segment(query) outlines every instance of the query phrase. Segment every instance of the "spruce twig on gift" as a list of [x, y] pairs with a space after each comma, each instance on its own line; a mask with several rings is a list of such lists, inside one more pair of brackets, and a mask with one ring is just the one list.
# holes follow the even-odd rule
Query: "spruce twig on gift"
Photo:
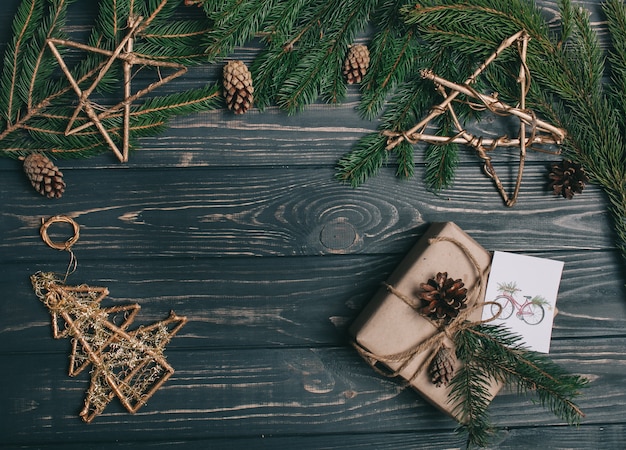
[[459, 402], [457, 407], [464, 422], [458, 430], [468, 432], [468, 445], [486, 446], [493, 430], [487, 412], [488, 401], [487, 390], [491, 378], [516, 388], [518, 393], [527, 394], [536, 394], [541, 405], [571, 425], [578, 425], [584, 414], [572, 400], [580, 395], [580, 390], [588, 384], [588, 380], [581, 376], [570, 374], [551, 360], [547, 355], [529, 350], [523, 346], [521, 337], [501, 325], [484, 324], [460, 330], [455, 336], [456, 355], [464, 364], [450, 382], [452, 400]]

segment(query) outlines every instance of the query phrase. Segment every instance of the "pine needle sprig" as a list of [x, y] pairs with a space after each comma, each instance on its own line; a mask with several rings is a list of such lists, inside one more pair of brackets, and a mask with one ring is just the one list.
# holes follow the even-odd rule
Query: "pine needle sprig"
[[[353, 41], [358, 32], [362, 31], [377, 1], [373, 0], [352, 0], [348, 2], [340, 0], [330, 2], [323, 3], [319, 11], [314, 15], [315, 21], [319, 21], [315, 28], [322, 38], [314, 37], [315, 46], [307, 45], [305, 54], [301, 53], [301, 58], [285, 80], [278, 92], [277, 104], [291, 114], [301, 110], [312, 103], [320, 96], [333, 102], [337, 102], [345, 98], [345, 84], [329, 81], [337, 78], [341, 71], [341, 67], [348, 47]], [[305, 29], [310, 28], [310, 23], [305, 25]], [[295, 45], [293, 40], [288, 46]]]
[[390, 153], [386, 150], [387, 138], [379, 133], [371, 133], [362, 137], [355, 145], [352, 151], [344, 156], [338, 161], [337, 166], [336, 178], [343, 183], [348, 183], [355, 187], [361, 184], [367, 179], [377, 174], [380, 169], [386, 162]]
[[[457, 404], [456, 408], [464, 419], [462, 428], [468, 432], [470, 443], [481, 446], [488, 437], [490, 428], [486, 410], [489, 398], [487, 388], [491, 379], [516, 387], [519, 394], [536, 394], [540, 404], [571, 425], [577, 425], [584, 415], [574, 400], [588, 384], [588, 380], [583, 377], [571, 374], [551, 360], [547, 355], [529, 350], [522, 343], [522, 337], [501, 325], [482, 324], [464, 329], [456, 333], [454, 337], [457, 358], [466, 366], [451, 380], [452, 396]], [[478, 377], [478, 381], [471, 385], [473, 377]], [[476, 416], [478, 422], [472, 423]]]
[[133, 51], [139, 56], [190, 65], [206, 62], [206, 55], [197, 41], [206, 39], [210, 30], [204, 20], [181, 20], [164, 23], [154, 23], [142, 34], [137, 46]]
[[361, 90], [362, 96], [357, 109], [362, 117], [371, 120], [380, 114], [384, 106], [387, 96], [394, 90], [397, 85], [405, 80], [409, 74], [414, 73], [414, 68], [418, 63], [419, 45], [411, 29], [405, 26], [399, 17], [399, 10], [407, 3], [403, 1], [387, 1], [380, 6], [378, 10], [374, 12], [372, 19], [373, 25], [376, 30], [370, 45], [370, 66], [364, 77]]
[[35, 0], [21, 2], [16, 13], [12, 27], [13, 37], [6, 49], [2, 74], [0, 78], [0, 112], [7, 123], [2, 128], [15, 123], [18, 119], [18, 114], [23, 105], [23, 100], [19, 95], [19, 85], [25, 81], [20, 78], [23, 65], [23, 54], [28, 41], [28, 37], [33, 35], [40, 25], [44, 12], [43, 3]]
[[458, 405], [453, 409], [454, 414], [459, 414], [461, 424], [456, 428], [457, 433], [466, 433], [468, 448], [475, 446], [483, 447], [487, 445], [494, 431], [488, 412], [490, 380], [481, 366], [468, 361], [459, 370], [450, 382], [451, 393], [450, 400]]
[[273, 0], [254, 0], [246, 2], [234, 0], [223, 3], [220, 8], [210, 9], [208, 17], [212, 25], [205, 42], [206, 48], [205, 52], [210, 61], [214, 61], [217, 57], [223, 57], [231, 53], [236, 46], [241, 46], [257, 34], [262, 28], [266, 19], [277, 3]]
[[[436, 192], [438, 192], [450, 186], [453, 182], [454, 174], [459, 162], [459, 148], [458, 144], [450, 143], [440, 145], [427, 145], [424, 151], [424, 157], [426, 166], [425, 171], [425, 183]], [[453, 125], [447, 115], [440, 117], [438, 122], [439, 126], [437, 134], [444, 136], [448, 136], [453, 135]]]

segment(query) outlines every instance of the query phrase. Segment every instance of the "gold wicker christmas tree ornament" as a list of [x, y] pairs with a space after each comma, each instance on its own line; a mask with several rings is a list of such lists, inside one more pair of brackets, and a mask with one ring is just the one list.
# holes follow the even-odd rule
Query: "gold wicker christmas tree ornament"
[[38, 153], [32, 153], [23, 158], [23, 168], [32, 185], [37, 192], [49, 198], [60, 198], [64, 193], [66, 185], [63, 179], [63, 174], [53, 162], [45, 155]]
[[248, 68], [243, 61], [235, 60], [230, 60], [223, 68], [223, 81], [224, 95], [228, 109], [232, 111], [236, 114], [244, 114], [252, 107], [254, 99], [254, 88], [252, 82], [252, 77]]
[[[44, 241], [52, 248], [69, 251], [71, 258], [70, 266], [63, 281], [56, 274], [37, 272], [30, 277], [36, 295], [48, 309], [51, 315], [54, 339], [70, 338], [72, 342], [69, 375], [76, 376], [91, 366], [91, 381], [80, 417], [88, 423], [101, 413], [112, 399], [117, 397], [128, 412], [133, 413], [144, 405], [174, 372], [164, 356], [165, 346], [186, 322], [186, 318], [177, 315], [173, 312], [164, 320], [129, 330], [140, 308], [138, 304], [121, 305], [102, 308], [99, 303], [110, 293], [106, 287], [95, 287], [86, 285], [69, 286], [64, 283], [71, 269], [77, 265], [70, 247], [78, 240], [79, 230], [78, 224], [67, 216], [56, 216], [43, 223], [40, 232]], [[75, 234], [64, 243], [53, 242], [48, 235], [48, 227], [59, 222], [71, 223]]]
[[343, 74], [348, 84], [360, 83], [365, 75], [369, 66], [370, 60], [369, 48], [363, 44], [350, 45], [347, 56], [344, 62]]
[[[429, 114], [409, 130], [400, 132], [385, 131], [381, 132], [387, 137], [387, 150], [391, 150], [405, 140], [413, 144], [420, 142], [436, 145], [454, 143], [466, 145], [474, 149], [483, 162], [483, 168], [486, 175], [492, 179], [506, 206], [513, 206], [516, 202], [520, 189], [527, 150], [537, 145], [560, 145], [566, 137], [565, 130], [538, 119], [533, 111], [526, 109], [526, 95], [530, 88], [530, 75], [526, 61], [527, 48], [529, 39], [528, 33], [522, 30], [506, 39], [499, 46], [475, 71], [472, 75], [461, 84], [452, 82], [437, 75], [431, 70], [422, 70], [421, 77], [432, 81], [443, 98], [442, 102], [432, 107]], [[498, 99], [497, 95], [489, 95], [478, 92], [471, 86], [489, 65], [505, 50], [517, 43], [520, 62], [519, 74], [517, 80], [520, 86], [520, 97], [517, 106], [511, 106]], [[477, 109], [487, 109], [499, 116], [511, 116], [517, 118], [520, 124], [518, 137], [501, 136], [496, 138], [487, 138], [472, 134], [463, 127], [453, 107], [453, 102], [460, 96], [465, 97], [465, 101]], [[511, 196], [507, 193], [493, 165], [489, 153], [500, 147], [519, 147], [519, 162], [515, 186]], [[452, 136], [432, 135], [425, 133], [431, 121], [442, 114], [448, 114], [455, 128], [456, 134]]]
[[[79, 103], [67, 125], [65, 132], [67, 136], [77, 133], [94, 125], [120, 162], [127, 162], [130, 144], [130, 128], [131, 106], [133, 102], [157, 88], [186, 73], [187, 69], [184, 65], [150, 58], [133, 52], [133, 41], [154, 19], [168, 1], [162, 0], [151, 15], [147, 18], [131, 13], [127, 20], [128, 30], [125, 36], [113, 51], [103, 49], [68, 40], [52, 38], [47, 40], [48, 46], [57, 60], [59, 65], [79, 99]], [[57, 46], [69, 47], [101, 55], [108, 57], [101, 64], [96, 76], [89, 87], [83, 89], [72, 74], [59, 51]], [[123, 100], [115, 105], [107, 107], [98, 105], [89, 98], [104, 76], [115, 62], [122, 62], [124, 77], [123, 84]], [[173, 69], [174, 72], [164, 77], [159, 74], [159, 79], [146, 87], [132, 94], [131, 88], [132, 68], [137, 65], [144, 67], [153, 67], [159, 69]], [[103, 120], [120, 114], [123, 116], [123, 133], [121, 150], [113, 138], [112, 131], [105, 127]], [[78, 126], [73, 126], [80, 117], [83, 111], [88, 120]]]

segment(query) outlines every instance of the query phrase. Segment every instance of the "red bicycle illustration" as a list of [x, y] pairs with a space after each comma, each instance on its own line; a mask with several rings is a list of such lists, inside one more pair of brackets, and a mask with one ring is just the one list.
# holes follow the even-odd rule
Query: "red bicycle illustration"
[[515, 298], [515, 294], [522, 291], [513, 283], [498, 283], [498, 290], [500, 293], [493, 301], [499, 304], [501, 309], [495, 304], [491, 304], [491, 311], [494, 316], [500, 312], [498, 319], [505, 320], [512, 316], [514, 310], [516, 310], [516, 317], [521, 320], [530, 325], [537, 325], [542, 321], [545, 315], [545, 310], [543, 305], [547, 304], [546, 299], [538, 295], [533, 297], [524, 295], [525, 301], [521, 302]]

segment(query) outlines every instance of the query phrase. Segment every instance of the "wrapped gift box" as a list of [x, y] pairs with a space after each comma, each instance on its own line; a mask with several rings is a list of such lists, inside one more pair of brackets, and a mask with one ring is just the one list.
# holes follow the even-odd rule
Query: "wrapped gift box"
[[[433, 350], [426, 349], [410, 356], [402, 362], [389, 360], [386, 356], [409, 353], [439, 331], [434, 323], [418, 313], [416, 309], [385, 287], [381, 288], [349, 329], [358, 347], [366, 359], [373, 365], [380, 362], [406, 380], [428, 400], [458, 421], [463, 422], [448, 399], [449, 386], [437, 386], [431, 382], [427, 368], [419, 369]], [[421, 283], [425, 283], [439, 272], [447, 272], [449, 278], [462, 279], [468, 289], [468, 307], [472, 312], [467, 318], [471, 321], [481, 321], [482, 307], [471, 308], [475, 304], [484, 302], [484, 292], [490, 268], [492, 255], [453, 223], [448, 222], [432, 224], [425, 234], [411, 250], [388, 279], [386, 283], [405, 296], [415, 299], [415, 306], [419, 306], [418, 296]], [[499, 392], [501, 384], [494, 381], [490, 387], [491, 399]], [[453, 343], [446, 336], [444, 340], [448, 347], [454, 349]], [[460, 364], [457, 360], [456, 371]]]

